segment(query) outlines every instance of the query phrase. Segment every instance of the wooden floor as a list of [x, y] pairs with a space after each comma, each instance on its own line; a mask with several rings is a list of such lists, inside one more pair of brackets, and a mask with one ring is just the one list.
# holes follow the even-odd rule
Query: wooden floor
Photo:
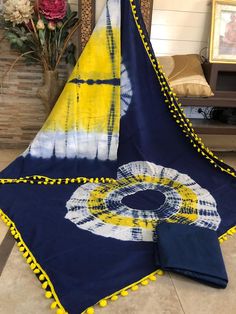
[[[208, 287], [183, 277], [167, 273], [165, 276], [159, 277], [157, 281], [151, 283], [145, 287], [141, 287], [137, 292], [130, 292], [128, 297], [122, 297], [117, 301], [113, 303], [109, 301], [109, 306], [103, 309], [96, 307], [96, 313], [102, 314], [178, 314], [182, 313], [191, 314], [236, 314], [236, 235], [222, 244], [223, 253], [229, 277], [229, 285], [225, 290], [221, 290]], [[48, 314], [53, 313], [50, 309], [50, 301], [44, 297], [44, 292], [40, 284], [33, 274], [12, 241], [6, 238], [7, 230], [6, 226], [0, 220], [0, 274], [2, 266], [2, 273], [0, 277], [0, 314]], [[2, 169], [18, 155], [19, 150], [0, 150], [0, 168]], [[236, 168], [236, 153], [221, 153], [220, 157]]]

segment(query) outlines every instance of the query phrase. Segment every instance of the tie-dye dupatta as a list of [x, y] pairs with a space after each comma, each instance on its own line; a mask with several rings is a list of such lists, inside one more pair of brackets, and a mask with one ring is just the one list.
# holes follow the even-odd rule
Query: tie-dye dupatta
[[206, 148], [192, 128], [191, 124], [185, 116], [154, 55], [141, 16], [138, 1], [130, 0], [108, 0], [98, 23], [65, 88], [48, 119], [28, 149], [1, 173], [0, 199], [1, 217], [9, 227], [21, 252], [32, 270], [42, 283], [47, 298], [52, 298], [52, 307], [59, 314], [67, 312], [71, 314], [84, 313], [93, 314], [92, 306], [97, 303], [104, 307], [110, 300], [116, 300], [119, 295], [126, 296], [130, 289], [136, 290], [139, 283], [145, 285], [164, 269], [180, 273], [217, 287], [226, 287], [227, 277], [219, 245], [227, 236], [236, 232], [236, 214], [235, 207], [236, 175], [233, 169], [225, 164]]

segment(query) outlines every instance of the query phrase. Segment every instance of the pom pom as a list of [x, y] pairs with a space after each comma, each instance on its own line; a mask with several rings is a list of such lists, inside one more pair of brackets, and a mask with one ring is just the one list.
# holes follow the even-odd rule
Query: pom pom
[[157, 273], [159, 276], [163, 276], [164, 275], [164, 271], [160, 269], [158, 271], [157, 269]]
[[35, 270], [34, 268], [34, 273], [37, 274], [41, 273], [40, 272], [40, 271], [37, 267]]
[[53, 302], [50, 307], [53, 311], [54, 308], [55, 310], [57, 306], [57, 302]]
[[152, 275], [148, 278], [152, 281], [156, 281], [156, 279], [157, 279], [155, 275]]
[[132, 289], [131, 287], [132, 291], [137, 291], [139, 289], [138, 285], [133, 286]]
[[114, 301], [118, 300], [118, 296], [116, 295], [115, 295], [111, 297], [111, 300]]
[[27, 258], [29, 254], [30, 253], [26, 252], [23, 254], [23, 257]]
[[45, 293], [45, 297], [48, 299], [50, 299], [52, 296], [52, 292], [48, 291]]
[[48, 284], [48, 282], [46, 281], [42, 284], [42, 288], [45, 289], [47, 288]]
[[124, 290], [121, 292], [121, 296], [125, 297], [126, 296], [129, 294], [128, 291]]
[[147, 280], [145, 280], [140, 283], [144, 286], [145, 286], [149, 284], [149, 281]]
[[107, 301], [105, 300], [101, 300], [99, 303], [100, 307], [106, 307], [107, 305]]
[[29, 258], [28, 256], [27, 261], [28, 264], [32, 262], [32, 258], [30, 256]]
[[45, 277], [42, 273], [39, 277], [39, 280], [42, 281], [46, 278]]
[[36, 267], [37, 266], [33, 263], [31, 263], [30, 267], [33, 271]]
[[87, 309], [87, 314], [94, 314], [95, 312], [94, 308], [92, 307], [91, 307]]

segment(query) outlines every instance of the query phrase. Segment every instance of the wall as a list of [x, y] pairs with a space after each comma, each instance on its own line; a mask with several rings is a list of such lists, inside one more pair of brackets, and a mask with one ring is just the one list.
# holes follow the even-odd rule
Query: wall
[[97, 0], [96, 3], [96, 19], [97, 21], [105, 5], [106, 1], [107, 0]]
[[[1, 40], [0, 45], [0, 96], [0, 148], [5, 148], [26, 147], [28, 143], [32, 140], [37, 131], [43, 123], [45, 114], [43, 105], [37, 95], [37, 89], [42, 83], [42, 71], [40, 66], [26, 67], [21, 60], [17, 64], [8, 75], [5, 74], [18, 55], [11, 51], [7, 40]], [[0, 38], [3, 38], [3, 31], [0, 29]]]
[[[201, 49], [208, 46], [209, 35], [210, 33], [211, 9], [211, 0], [154, 0], [152, 27], [151, 39], [155, 51], [157, 55], [185, 54], [190, 53], [199, 53]], [[106, 0], [96, 0], [96, 19], [98, 19], [105, 4]]]
[[156, 55], [170, 55], [177, 54], [200, 53], [201, 49], [208, 46], [208, 42], [210, 33], [211, 15], [211, 1], [209, 0], [154, 0], [154, 4], [151, 39]]

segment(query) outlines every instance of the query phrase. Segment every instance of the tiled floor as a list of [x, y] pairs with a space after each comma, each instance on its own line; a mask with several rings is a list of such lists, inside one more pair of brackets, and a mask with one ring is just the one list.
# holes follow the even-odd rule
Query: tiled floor
[[[182, 313], [191, 314], [236, 314], [236, 237], [232, 238], [222, 244], [222, 248], [229, 277], [229, 284], [226, 290], [222, 290], [214, 289], [173, 274], [167, 274], [163, 277], [159, 277], [157, 281], [150, 284], [146, 287], [142, 287], [136, 292], [130, 292], [129, 296], [111, 304], [107, 307], [103, 309], [97, 308], [95, 313], [106, 314], [178, 314]], [[43, 290], [41, 289], [40, 284], [29, 269], [18, 250], [14, 247], [4, 269], [0, 278], [0, 314], [51, 314], [50, 301], [43, 297]], [[7, 164], [15, 158], [20, 151], [18, 150], [0, 150], [0, 169], [4, 168]], [[236, 167], [236, 153], [225, 153], [220, 156], [228, 163]], [[7, 232], [5, 225], [0, 220], [0, 244]]]

